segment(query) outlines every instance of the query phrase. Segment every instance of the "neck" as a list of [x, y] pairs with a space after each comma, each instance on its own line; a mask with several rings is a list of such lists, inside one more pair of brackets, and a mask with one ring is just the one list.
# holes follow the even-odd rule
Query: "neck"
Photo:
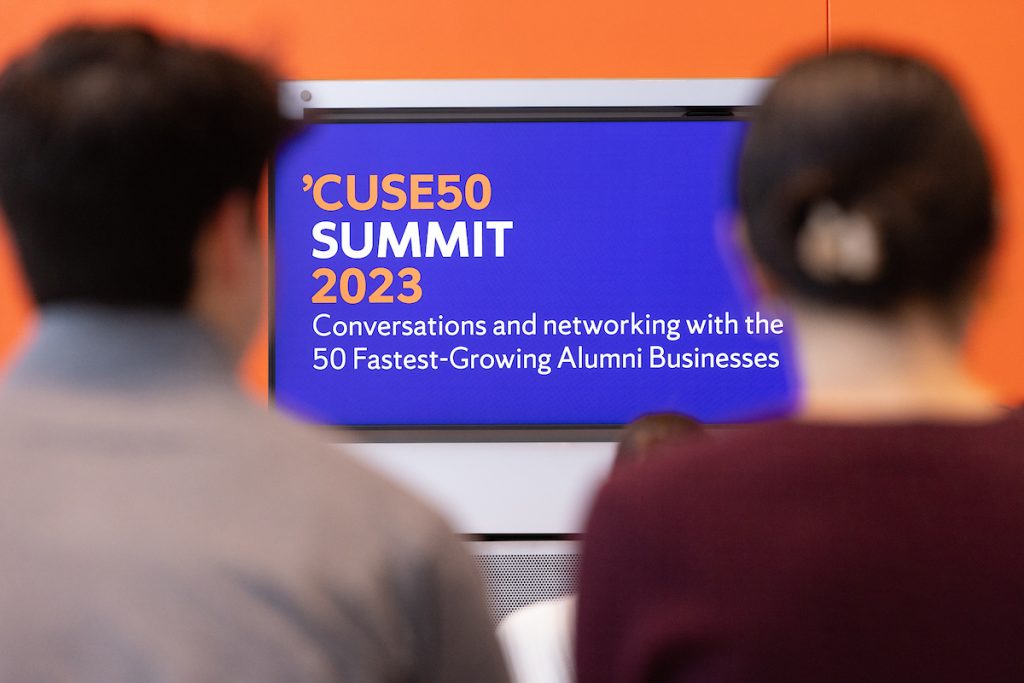
[[212, 335], [234, 363], [239, 362], [244, 352], [249, 338], [238, 331], [237, 327], [225, 321], [225, 317], [203, 306], [191, 305], [185, 310], [188, 316], [202, 325]]
[[887, 317], [873, 315], [802, 308], [794, 312], [798, 328], [797, 338], [803, 373], [804, 392], [801, 418], [818, 421], [892, 421], [924, 419], [976, 421], [997, 418], [1001, 412], [992, 394], [972, 378], [963, 368], [957, 339], [931, 310], [918, 306], [910, 306]]

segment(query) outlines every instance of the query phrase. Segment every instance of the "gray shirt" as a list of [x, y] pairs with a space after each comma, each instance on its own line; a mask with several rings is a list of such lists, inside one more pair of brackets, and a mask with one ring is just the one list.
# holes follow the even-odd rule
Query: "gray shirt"
[[34, 340], [7, 379], [0, 410], [0, 681], [295, 681], [504, 683], [507, 679], [472, 564], [445, 524], [428, 508], [341, 453], [327, 448], [308, 430], [255, 406], [235, 389], [230, 362], [205, 331], [185, 316], [64, 308], [43, 313]]

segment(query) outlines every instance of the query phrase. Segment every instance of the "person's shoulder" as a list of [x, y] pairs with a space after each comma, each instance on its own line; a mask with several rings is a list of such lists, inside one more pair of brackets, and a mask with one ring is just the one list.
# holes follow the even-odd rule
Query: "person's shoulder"
[[[316, 427], [274, 409], [245, 402], [221, 412], [208, 442], [216, 440], [233, 470], [245, 471], [280, 508], [290, 507], [297, 512], [287, 514], [286, 523], [324, 549], [339, 563], [351, 563], [352, 554], [362, 555], [366, 566], [389, 567], [404, 574], [431, 573], [450, 562], [461, 561], [462, 550], [448, 521], [432, 505], [359, 458], [357, 440], [343, 429]], [[252, 493], [238, 490], [233, 494], [249, 500]]]
[[710, 437], [701, 440], [681, 439], [661, 445], [658, 454], [641, 464], [623, 467], [615, 471], [603, 488], [610, 490], [628, 490], [636, 488], [664, 488], [677, 491], [680, 482], [686, 482], [721, 471], [735, 471], [758, 461], [772, 460], [801, 451], [818, 439], [795, 423], [788, 421], [778, 421], [747, 426], [731, 427], [718, 430]]
[[0, 452], [11, 454], [41, 447], [64, 454], [87, 453], [133, 457], [145, 453], [150, 462], [182, 463], [171, 476], [205, 477], [226, 501], [236, 501], [241, 507], [259, 496], [269, 506], [294, 510], [279, 521], [310, 519], [356, 538], [358, 529], [383, 536], [424, 537], [423, 545], [450, 531], [446, 522], [427, 503], [357, 459], [349, 435], [340, 430], [327, 431], [305, 424], [224, 387], [212, 387], [171, 395], [89, 394], [61, 391], [17, 391], [0, 396], [0, 426], [8, 437]]
[[661, 447], [657, 456], [635, 466], [627, 466], [615, 471], [603, 485], [595, 508], [608, 512], [605, 517], [625, 519], [629, 514], [657, 515], [659, 510], [693, 506], [709, 509], [743, 496], [785, 476], [786, 471], [799, 471], [824, 453], [833, 452], [836, 443], [848, 439], [846, 430], [811, 426], [790, 419], [717, 429], [709, 438], [696, 441], [682, 439]]
[[257, 409], [248, 411], [248, 417], [240, 422], [243, 427], [247, 422], [263, 459], [271, 464], [284, 480], [294, 477], [306, 483], [305, 489], [313, 502], [334, 515], [347, 520], [358, 520], [360, 524], [408, 537], [418, 535], [425, 538], [428, 544], [439, 536], [449, 536], [451, 532], [448, 523], [432, 506], [401, 485], [364, 462], [358, 455], [359, 446], [354, 436], [342, 429], [324, 429], [301, 423], [291, 417], [272, 410]]
[[843, 476], [852, 468], [861, 468], [861, 472], [883, 471], [897, 460], [927, 468], [949, 469], [951, 457], [959, 468], [992, 468], [995, 460], [1014, 459], [1024, 436], [1024, 419], [1018, 414], [1009, 414], [1001, 418], [985, 422], [953, 422], [931, 421], [881, 423], [819, 423], [784, 420], [722, 430], [708, 440], [697, 442], [680, 442], [667, 446], [657, 458], [612, 476], [602, 490], [604, 498], [641, 499], [661, 496], [668, 500], [688, 495], [696, 497], [721, 495], [770, 486], [773, 482], [788, 486], [791, 480], [817, 476], [827, 480]]

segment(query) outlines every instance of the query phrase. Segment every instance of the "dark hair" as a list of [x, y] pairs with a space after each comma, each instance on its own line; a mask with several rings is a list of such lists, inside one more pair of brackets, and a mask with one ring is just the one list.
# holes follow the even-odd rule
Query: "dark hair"
[[620, 437], [615, 457], [615, 467], [643, 461], [658, 451], [659, 447], [676, 440], [699, 438], [705, 436], [704, 428], [698, 420], [683, 414], [674, 412], [661, 412], [643, 415], [626, 425]]
[[230, 192], [240, 190], [255, 196], [267, 158], [286, 130], [277, 109], [275, 81], [264, 69], [223, 51], [166, 40], [140, 27], [69, 27], [50, 36], [34, 50], [15, 59], [0, 76], [0, 204], [8, 220], [32, 291], [39, 304], [74, 301], [112, 305], [178, 308], [185, 304], [193, 279], [193, 250], [203, 223]]
[[[984, 150], [953, 87], [939, 72], [913, 57], [863, 50], [847, 50], [799, 62], [777, 77], [753, 117], [739, 161], [739, 191], [741, 208], [747, 223], [747, 238], [756, 258], [783, 288], [799, 296], [829, 304], [881, 311], [912, 297], [945, 305], [968, 288], [993, 244], [995, 228], [992, 181]], [[798, 248], [802, 233], [816, 208], [830, 206], [825, 215], [856, 216], [871, 227], [877, 244], [877, 268], [852, 278], [840, 272], [824, 277], [801, 260]]]

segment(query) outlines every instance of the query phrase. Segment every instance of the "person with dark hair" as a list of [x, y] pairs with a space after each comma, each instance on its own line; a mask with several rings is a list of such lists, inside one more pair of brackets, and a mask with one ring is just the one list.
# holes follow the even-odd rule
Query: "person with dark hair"
[[626, 425], [620, 436], [616, 451], [614, 465], [617, 468], [646, 461], [672, 443], [690, 442], [705, 436], [704, 427], [699, 421], [683, 413], [665, 411], [644, 414]]
[[724, 681], [1017, 681], [1024, 678], [1024, 658], [1017, 643], [1024, 626], [1024, 468], [1021, 457], [1024, 429], [960, 366], [960, 338], [995, 238], [994, 190], [983, 147], [953, 87], [935, 69], [912, 57], [876, 51], [849, 50], [803, 60], [779, 75], [754, 113], [738, 166], [743, 233], [765, 293], [790, 310], [803, 382], [801, 406], [794, 418], [745, 430], [611, 478], [592, 509], [582, 567], [577, 658], [580, 682]]
[[[498, 636], [506, 657], [513, 683], [572, 683], [575, 679], [575, 668], [573, 664], [573, 648], [577, 598], [574, 593], [560, 598], [533, 603], [508, 615], [498, 626]], [[674, 444], [680, 446], [701, 440], [706, 436], [702, 425], [692, 417], [677, 412], [657, 412], [643, 415], [627, 424], [620, 435], [614, 458], [613, 473], [644, 463], [666, 452], [672, 453], [668, 446]]]
[[458, 540], [433, 511], [300, 428], [251, 404], [234, 385], [233, 367], [259, 316], [262, 258], [255, 221], [255, 200], [266, 160], [287, 130], [278, 114], [275, 83], [265, 70], [227, 52], [165, 39], [139, 27], [80, 27], [58, 31], [0, 73], [0, 203], [40, 312], [30, 343], [8, 374], [0, 399], [0, 645], [0, 679], [102, 681], [182, 680], [503, 682], [507, 676], [482, 598], [480, 583]]

